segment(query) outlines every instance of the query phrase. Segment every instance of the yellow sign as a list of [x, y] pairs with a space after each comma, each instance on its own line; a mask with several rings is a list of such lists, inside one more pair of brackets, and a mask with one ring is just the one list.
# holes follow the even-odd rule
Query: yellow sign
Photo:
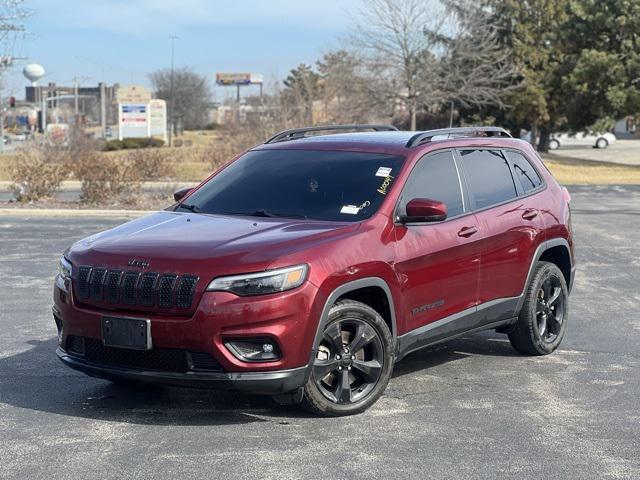
[[263, 84], [263, 77], [261, 74], [249, 73], [216, 73], [216, 84], [221, 85], [238, 85]]
[[133, 85], [129, 86], [119, 86], [116, 93], [116, 98], [118, 103], [129, 104], [148, 104], [151, 99], [151, 92], [146, 89], [145, 87], [137, 85]]

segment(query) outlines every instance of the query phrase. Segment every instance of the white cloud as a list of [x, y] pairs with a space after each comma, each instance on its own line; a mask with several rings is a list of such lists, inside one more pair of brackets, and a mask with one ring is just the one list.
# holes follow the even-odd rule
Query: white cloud
[[165, 33], [193, 26], [220, 26], [224, 25], [255, 26], [297, 27], [317, 29], [343, 29], [349, 22], [349, 14], [360, 4], [359, 0], [220, 0], [64, 0], [56, 1], [36, 0], [32, 5], [39, 18], [63, 27], [84, 28], [131, 34]]

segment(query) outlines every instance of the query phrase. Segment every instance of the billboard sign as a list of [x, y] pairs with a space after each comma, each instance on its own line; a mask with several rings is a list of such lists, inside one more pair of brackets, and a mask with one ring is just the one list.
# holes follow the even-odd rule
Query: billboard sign
[[116, 93], [116, 99], [118, 103], [127, 104], [148, 104], [151, 99], [151, 92], [142, 86], [136, 85], [131, 85], [129, 86], [119, 86]]
[[159, 99], [152, 99], [149, 104], [149, 111], [150, 133], [152, 137], [160, 138], [166, 142], [167, 140], [167, 112], [166, 101]]
[[216, 73], [216, 84], [222, 86], [240, 85], [263, 84], [263, 74], [247, 73]]
[[118, 103], [119, 135], [119, 139], [128, 138], [146, 138], [150, 136], [149, 104], [128, 104]]

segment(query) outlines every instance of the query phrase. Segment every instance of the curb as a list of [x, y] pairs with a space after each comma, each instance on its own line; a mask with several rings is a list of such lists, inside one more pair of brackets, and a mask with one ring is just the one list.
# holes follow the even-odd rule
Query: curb
[[125, 210], [87, 209], [47, 209], [25, 208], [0, 208], [0, 216], [40, 217], [88, 217], [119, 218], [137, 218], [152, 213], [157, 211], [141, 210]]

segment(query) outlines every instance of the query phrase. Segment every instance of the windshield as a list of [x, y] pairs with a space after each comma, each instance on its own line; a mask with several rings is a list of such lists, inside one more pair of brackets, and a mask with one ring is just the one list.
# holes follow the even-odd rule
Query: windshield
[[228, 166], [188, 198], [183, 205], [176, 207], [198, 213], [271, 217], [298, 218], [333, 221], [358, 221], [368, 218], [375, 213], [388, 193], [404, 161], [404, 157], [373, 153], [329, 151], [280, 150], [250, 151]]

